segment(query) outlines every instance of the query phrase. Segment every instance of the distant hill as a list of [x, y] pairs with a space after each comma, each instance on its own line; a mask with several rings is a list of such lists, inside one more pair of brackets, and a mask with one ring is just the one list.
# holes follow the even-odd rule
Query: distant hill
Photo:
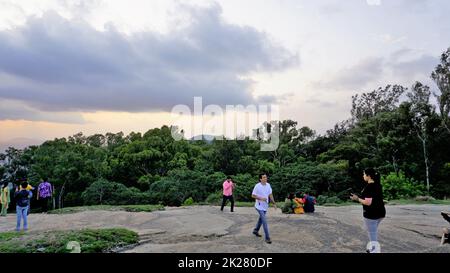
[[219, 136], [209, 135], [198, 135], [200, 136], [195, 136], [189, 139], [190, 141], [194, 141], [200, 139], [200, 138], [207, 142], [211, 143], [213, 139]]
[[0, 152], [3, 152], [10, 147], [13, 147], [17, 149], [23, 149], [29, 146], [35, 145], [39, 145], [45, 142], [44, 140], [35, 139], [27, 138], [17, 138], [13, 139], [4, 141], [0, 141]]

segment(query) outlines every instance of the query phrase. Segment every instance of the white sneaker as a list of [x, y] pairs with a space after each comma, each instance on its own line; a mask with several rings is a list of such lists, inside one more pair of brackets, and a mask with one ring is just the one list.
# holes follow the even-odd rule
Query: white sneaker
[[366, 248], [367, 253], [381, 253], [381, 248], [380, 244], [376, 241], [373, 241], [369, 242]]

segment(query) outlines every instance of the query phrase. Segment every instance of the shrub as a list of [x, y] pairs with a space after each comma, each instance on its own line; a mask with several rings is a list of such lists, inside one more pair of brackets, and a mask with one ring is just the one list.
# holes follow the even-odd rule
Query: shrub
[[344, 202], [339, 198], [336, 196], [331, 197], [327, 198], [326, 203], [331, 204], [340, 204]]
[[150, 196], [149, 193], [144, 193], [140, 192], [137, 188], [128, 188], [122, 184], [114, 182], [109, 181], [104, 179], [100, 179], [89, 186], [81, 195], [84, 205], [122, 205], [145, 204], [149, 204], [150, 200]]
[[399, 176], [395, 173], [391, 173], [387, 176], [382, 178], [381, 182], [383, 189], [384, 198], [388, 200], [413, 198], [417, 196], [424, 195], [426, 191], [425, 185], [414, 180], [415, 179], [406, 178], [403, 173], [399, 173]]
[[192, 197], [190, 197], [184, 201], [183, 206], [190, 206], [194, 204], [194, 201]]
[[328, 197], [323, 195], [319, 195], [321, 196], [318, 196], [316, 200], [317, 202], [317, 204], [322, 205], [326, 203], [327, 203], [327, 201]]
[[220, 205], [223, 197], [223, 193], [220, 191], [218, 191], [218, 192], [210, 194], [206, 199], [205, 201], [209, 204], [218, 205]]

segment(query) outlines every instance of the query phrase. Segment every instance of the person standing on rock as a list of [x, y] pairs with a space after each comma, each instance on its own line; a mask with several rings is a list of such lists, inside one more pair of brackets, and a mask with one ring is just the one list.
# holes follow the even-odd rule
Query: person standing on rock
[[10, 200], [10, 190], [8, 184], [8, 182], [3, 182], [2, 186], [1, 187], [0, 195], [1, 211], [1, 216], [7, 216], [7, 211], [9, 206]]
[[224, 181], [223, 186], [223, 199], [221, 209], [222, 212], [226, 204], [227, 200], [230, 200], [231, 204], [231, 212], [234, 212], [234, 205], [233, 190], [235, 187], [235, 185], [232, 180], [230, 176], [229, 177], [228, 175], [227, 180]]
[[367, 253], [380, 253], [381, 251], [380, 246], [378, 242], [378, 229], [379, 225], [386, 215], [386, 211], [384, 203], [380, 174], [373, 169], [369, 168], [364, 171], [363, 178], [367, 185], [363, 190], [361, 194], [361, 198], [353, 193], [351, 199], [363, 205], [363, 213], [364, 219], [369, 235], [370, 242], [368, 245]]
[[16, 206], [17, 222], [16, 231], [20, 231], [21, 221], [23, 218], [23, 230], [26, 231], [28, 230], [28, 223], [27, 218], [30, 200], [32, 196], [32, 192], [28, 190], [27, 191], [28, 184], [25, 180], [21, 185], [20, 190], [18, 188], [15, 193]]
[[46, 213], [48, 212], [48, 205], [49, 201], [52, 196], [52, 185], [49, 183], [47, 178], [46, 178], [39, 184], [37, 192], [37, 200], [41, 202], [41, 212]]
[[256, 200], [255, 207], [259, 215], [259, 218], [256, 226], [254, 230], [253, 229], [253, 234], [258, 237], [263, 237], [258, 233], [262, 225], [264, 230], [265, 235], [265, 239], [266, 243], [271, 244], [272, 242], [269, 233], [268, 225], [266, 216], [269, 206], [269, 202], [273, 202], [275, 209], [277, 206], [272, 193], [272, 189], [269, 183], [267, 183], [267, 178], [268, 180], [267, 174], [261, 174], [259, 177], [259, 183], [255, 185], [252, 194], [252, 198]]

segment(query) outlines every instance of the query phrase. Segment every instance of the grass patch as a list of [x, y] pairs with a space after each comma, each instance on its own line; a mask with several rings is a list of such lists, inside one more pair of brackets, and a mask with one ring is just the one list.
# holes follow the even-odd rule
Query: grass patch
[[17, 233], [13, 236], [10, 232], [0, 233], [0, 253], [69, 253], [73, 250], [67, 248], [67, 244], [73, 241], [78, 242], [81, 248], [81, 253], [100, 253], [109, 252], [114, 248], [127, 246], [138, 242], [138, 233], [124, 229], [85, 229], [77, 231], [53, 231], [36, 234], [26, 233]]
[[95, 206], [72, 207], [70, 207], [49, 211], [49, 214], [63, 214], [76, 213], [86, 211], [96, 211], [100, 210], [109, 211], [116, 211], [139, 212], [149, 212], [165, 210], [163, 205], [123, 205], [119, 206], [105, 205], [97, 205]]
[[4, 242], [8, 241], [12, 239], [21, 237], [24, 233], [22, 232], [3, 232], [1, 233], [0, 234], [0, 242]]

